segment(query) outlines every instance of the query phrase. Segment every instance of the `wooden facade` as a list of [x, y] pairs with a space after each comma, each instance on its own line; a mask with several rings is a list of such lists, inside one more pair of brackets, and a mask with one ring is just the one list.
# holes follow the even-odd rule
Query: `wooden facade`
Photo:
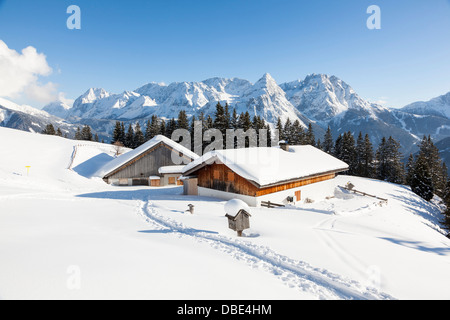
[[[230, 168], [223, 164], [214, 163], [200, 168], [196, 173], [198, 177], [198, 186], [211, 189], [255, 197], [258, 197], [307, 185], [335, 178], [335, 172], [320, 174], [314, 176], [283, 183], [284, 182], [268, 187], [260, 187], [235, 173]], [[301, 191], [296, 194], [296, 201], [301, 201]]]
[[[132, 179], [134, 185], [135, 181], [142, 185], [144, 180], [146, 180], [148, 185], [156, 186], [159, 182], [149, 180], [149, 176], [159, 176], [158, 168], [169, 166], [180, 165], [174, 163], [172, 159], [172, 152], [177, 152], [180, 157], [184, 158], [187, 162], [191, 162], [193, 159], [179, 152], [162, 142], [160, 142], [146, 151], [109, 173], [104, 178], [104, 180], [109, 181], [117, 180]], [[169, 177], [171, 184], [177, 184], [175, 177]]]

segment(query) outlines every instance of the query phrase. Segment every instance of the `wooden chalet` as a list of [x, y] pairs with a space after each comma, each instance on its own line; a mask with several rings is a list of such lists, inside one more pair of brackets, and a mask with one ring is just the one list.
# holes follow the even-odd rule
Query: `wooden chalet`
[[188, 149], [166, 137], [158, 135], [141, 146], [118, 157], [107, 164], [97, 172], [97, 176], [103, 177], [104, 181], [110, 184], [123, 185], [142, 185], [155, 186], [176, 185], [182, 183], [177, 179], [181, 176], [183, 167], [199, 157]]
[[[333, 195], [334, 187], [323, 182], [333, 179], [337, 173], [348, 170], [347, 164], [316, 148], [309, 146], [289, 146], [282, 148], [253, 148], [226, 150], [218, 150], [210, 152], [186, 166], [183, 171], [183, 181], [188, 184], [194, 181], [197, 185], [197, 195], [214, 197], [226, 200], [237, 198], [244, 201], [251, 206], [259, 206], [264, 201], [283, 204], [301, 202], [311, 200], [317, 200]], [[190, 190], [194, 190], [191, 185]]]

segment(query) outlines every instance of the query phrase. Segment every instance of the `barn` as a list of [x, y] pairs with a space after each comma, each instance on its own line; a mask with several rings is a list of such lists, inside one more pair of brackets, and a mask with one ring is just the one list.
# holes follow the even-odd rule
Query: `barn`
[[194, 190], [199, 195], [228, 200], [236, 198], [244, 201], [251, 206], [257, 207], [264, 201], [270, 201], [274, 203], [285, 204], [290, 202], [297, 203], [324, 199], [328, 196], [333, 196], [334, 188], [328, 181], [336, 177], [337, 173], [348, 170], [348, 165], [340, 160], [310, 145], [298, 146], [286, 146], [281, 147], [233, 149], [227, 150], [217, 150], [209, 152], [185, 166], [183, 170], [183, 180], [186, 185], [194, 181], [198, 188], [185, 187], [185, 190]]
[[96, 176], [102, 177], [104, 181], [110, 184], [121, 185], [125, 186], [134, 185], [163, 186], [181, 184], [181, 182], [177, 179], [181, 176], [183, 167], [187, 164], [200, 157], [183, 146], [164, 136], [158, 135], [141, 146], [122, 155], [105, 164], [96, 174]]

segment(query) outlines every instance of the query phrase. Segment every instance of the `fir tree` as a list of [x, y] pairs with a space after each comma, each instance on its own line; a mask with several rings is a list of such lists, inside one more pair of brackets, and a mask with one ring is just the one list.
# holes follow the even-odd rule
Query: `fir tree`
[[164, 135], [162, 136], [167, 136], [166, 131], [166, 123], [164, 119], [162, 119], [160, 120], [159, 129], [159, 134]]
[[124, 144], [125, 142], [125, 135], [126, 137], [125, 129], [125, 125], [123, 121], [121, 124], [121, 127], [119, 140], [120, 141]]
[[237, 129], [238, 127], [238, 116], [235, 108], [234, 107], [233, 111], [230, 121], [230, 128], [233, 129]]
[[94, 137], [94, 141], [97, 142], [99, 142], [99, 137], [97, 133], [95, 133]]
[[80, 127], [77, 127], [74, 138], [76, 140], [82, 140], [81, 130]]
[[292, 126], [292, 131], [290, 134], [290, 143], [293, 145], [299, 145], [303, 144], [304, 138], [305, 140], [305, 135], [304, 130], [299, 120], [295, 120]]
[[170, 119], [166, 125], [165, 132], [165, 136], [169, 138], [171, 138], [172, 134], [177, 128], [177, 123], [175, 119], [173, 118], [171, 119]]
[[405, 180], [405, 175], [404, 166], [402, 162], [403, 157], [400, 151], [400, 143], [391, 137], [387, 141], [388, 164], [386, 181], [398, 184], [403, 184]]
[[121, 141], [123, 135], [122, 132], [122, 127], [120, 121], [116, 121], [115, 126], [113, 133], [113, 135], [111, 143], [113, 144], [118, 141], [122, 142], [123, 144], [123, 141]]
[[81, 131], [81, 140], [89, 141], [93, 141], [93, 136], [91, 130], [91, 129], [88, 125], [84, 125]]
[[350, 131], [345, 133], [344, 134], [342, 138], [342, 143], [340, 149], [340, 159], [349, 165], [349, 169], [347, 173], [347, 174], [351, 175], [355, 175], [356, 154], [355, 141], [353, 136], [351, 132]]
[[430, 201], [433, 197], [434, 190], [430, 171], [428, 161], [423, 155], [419, 155], [416, 161], [414, 166], [413, 175], [411, 179], [411, 187], [412, 191], [427, 201]]
[[178, 115], [178, 118], [177, 125], [176, 129], [182, 129], [189, 130], [189, 123], [186, 112], [187, 111], [181, 110]]
[[135, 148], [134, 133], [134, 131], [131, 124], [129, 124], [128, 130], [125, 136], [124, 146], [128, 148]]
[[411, 186], [414, 173], [414, 169], [415, 161], [413, 154], [410, 154], [406, 165], [406, 172], [405, 181], [407, 185]]
[[388, 159], [387, 146], [387, 142], [385, 137], [383, 137], [378, 147], [376, 154], [376, 161], [377, 165], [376, 168], [376, 176], [379, 180], [383, 180], [383, 181], [387, 178], [388, 174], [388, 164], [387, 166]]
[[286, 141], [290, 143], [292, 143], [291, 139], [293, 130], [292, 129], [292, 124], [290, 119], [288, 118], [285, 123], [282, 130], [281, 135], [281, 139]]
[[312, 125], [313, 124], [309, 123], [307, 133], [306, 131], [305, 140], [306, 138], [305, 144], [309, 145], [314, 146], [316, 145], [315, 141], [315, 137]]
[[333, 150], [334, 144], [331, 130], [329, 126], [324, 136], [323, 148], [323, 151], [329, 154], [333, 154]]
[[60, 137], [64, 136], [63, 135], [63, 134], [60, 128], [58, 127], [55, 134]]
[[430, 136], [424, 136], [419, 146], [419, 154], [427, 159], [434, 190], [438, 196], [442, 195], [444, 191], [446, 183], [445, 177], [442, 174], [442, 162], [438, 148], [434, 145]]
[[342, 141], [343, 139], [342, 134], [339, 134], [338, 138], [336, 139], [335, 144], [333, 151], [333, 154], [336, 158], [341, 159], [342, 149]]
[[364, 145], [362, 161], [363, 161], [363, 177], [373, 178], [374, 176], [374, 158], [373, 147], [368, 134], [366, 134], [364, 140]]
[[356, 155], [355, 168], [354, 172], [356, 176], [365, 177], [365, 165], [364, 156], [365, 142], [361, 132], [360, 131], [356, 142]]
[[137, 122], [135, 128], [134, 143], [134, 147], [136, 148], [142, 145], [145, 141], [145, 137], [141, 129], [139, 122]]
[[156, 115], [153, 115], [150, 120], [147, 121], [147, 125], [145, 133], [145, 139], [146, 141], [150, 140], [161, 133], [161, 125], [160, 121]]
[[56, 133], [56, 132], [53, 125], [51, 124], [47, 124], [49, 125], [46, 125], [45, 129], [43, 129], [41, 133], [43, 134], [50, 135], [55, 135]]

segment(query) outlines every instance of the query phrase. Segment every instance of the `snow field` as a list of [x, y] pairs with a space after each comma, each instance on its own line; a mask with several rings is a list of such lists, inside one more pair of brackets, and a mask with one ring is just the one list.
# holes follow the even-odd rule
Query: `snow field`
[[[448, 299], [450, 279], [446, 276], [450, 262], [450, 240], [445, 237], [439, 223], [440, 211], [437, 204], [425, 202], [405, 187], [368, 179], [340, 176], [331, 182], [341, 187], [351, 180], [356, 189], [388, 199], [388, 203], [380, 206], [378, 200], [349, 193], [338, 188], [334, 198], [297, 207], [280, 209], [251, 208], [250, 229], [244, 231], [245, 238], [237, 238], [236, 233], [228, 228], [223, 201], [214, 199], [181, 195], [183, 188], [114, 187], [106, 184], [99, 178], [88, 178], [114, 154], [110, 146], [92, 143], [78, 148], [75, 159], [71, 158], [77, 142], [64, 139], [0, 128], [3, 143], [0, 163], [0, 298], [7, 299], [394, 299]], [[195, 204], [195, 214], [187, 213], [188, 204]], [[26, 174], [25, 165], [31, 165], [30, 174]], [[73, 159], [72, 171], [67, 169]]]

